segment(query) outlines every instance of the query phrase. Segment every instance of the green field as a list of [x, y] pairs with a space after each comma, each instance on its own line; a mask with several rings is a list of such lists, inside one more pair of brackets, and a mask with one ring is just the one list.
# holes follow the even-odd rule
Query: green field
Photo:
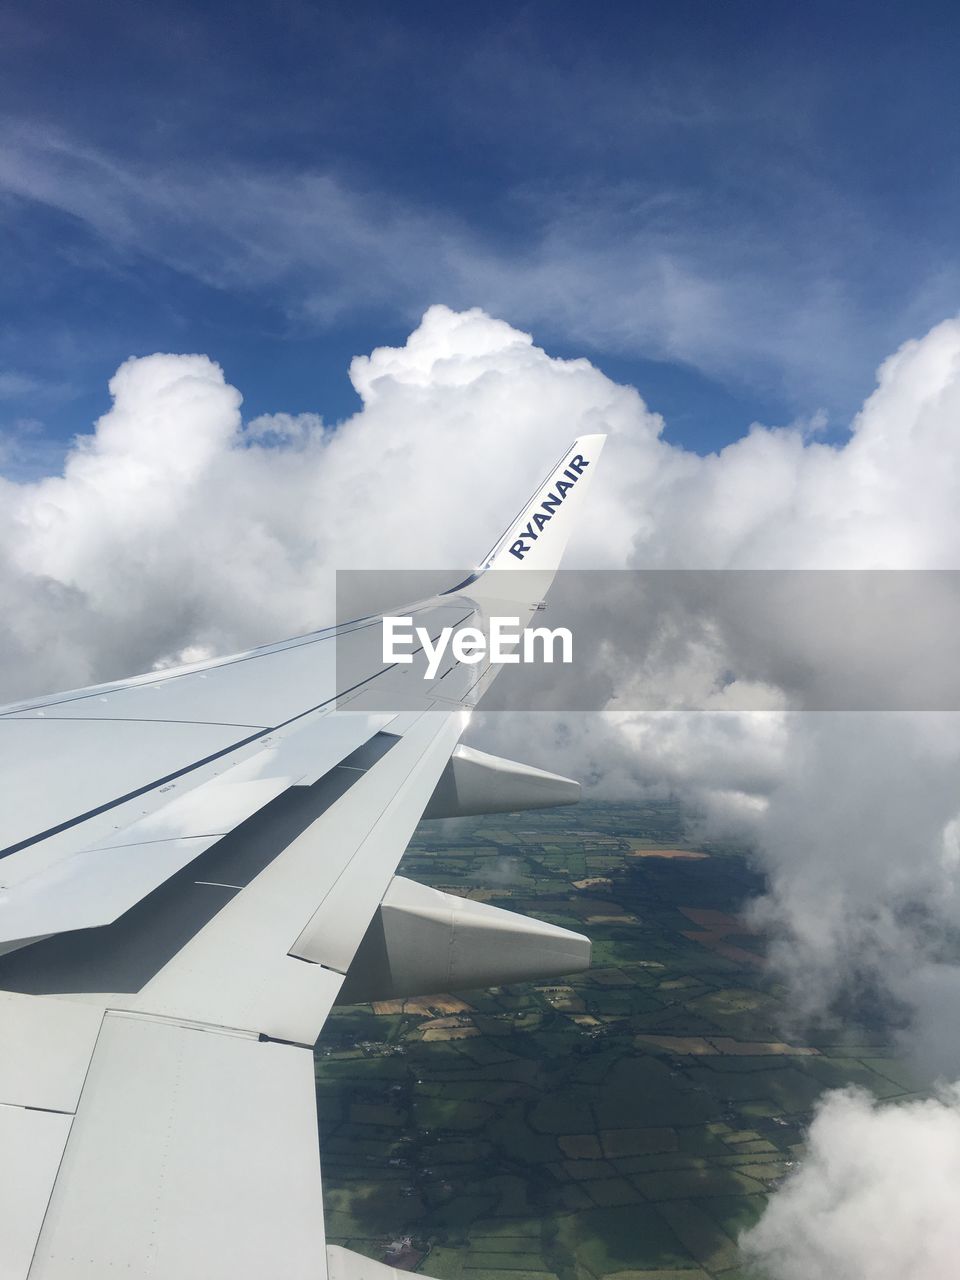
[[[766, 1197], [802, 1155], [803, 1130], [817, 1097], [825, 1088], [856, 1081], [884, 1098], [907, 1096], [910, 1080], [882, 1039], [859, 1030], [852, 1049], [839, 1026], [822, 1028], [814, 1041], [785, 1041], [786, 999], [762, 968], [762, 942], [738, 919], [743, 903], [763, 885], [736, 849], [688, 845], [679, 808], [666, 804], [586, 805], [550, 813], [421, 825], [401, 867], [403, 874], [437, 887], [471, 895], [587, 933], [594, 941], [594, 968], [568, 979], [458, 994], [459, 1000], [416, 1002], [414, 1007], [357, 1006], [337, 1011], [324, 1032], [316, 1056], [328, 1239], [382, 1260], [393, 1241], [412, 1238], [399, 1261], [444, 1280], [587, 1280], [629, 1271], [637, 1279], [739, 1277], [736, 1237], [761, 1211]], [[658, 851], [707, 853], [700, 858], [647, 856]]]

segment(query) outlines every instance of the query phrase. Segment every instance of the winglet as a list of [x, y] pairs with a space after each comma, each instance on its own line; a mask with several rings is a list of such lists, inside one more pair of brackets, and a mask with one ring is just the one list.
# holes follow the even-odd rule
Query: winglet
[[467, 578], [443, 592], [444, 596], [463, 595], [488, 605], [493, 601], [525, 603], [532, 609], [546, 594], [558, 569], [570, 535], [583, 507], [585, 494], [591, 480], [606, 437], [599, 434], [580, 437], [566, 450], [475, 571]]
[[576, 439], [495, 545], [483, 563], [482, 569], [495, 571], [520, 569], [553, 572], [558, 568], [570, 535], [583, 507], [585, 495], [606, 437], [599, 433]]

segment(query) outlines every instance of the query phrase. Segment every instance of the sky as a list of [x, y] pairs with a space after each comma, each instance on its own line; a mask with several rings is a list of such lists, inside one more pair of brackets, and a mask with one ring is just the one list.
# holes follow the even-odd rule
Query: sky
[[[948, 6], [775, 4], [443, 5], [55, 5], [40, 3], [0, 14], [0, 600], [0, 698], [7, 700], [243, 648], [330, 621], [335, 568], [471, 567], [573, 436], [604, 431], [609, 437], [589, 500], [601, 515], [583, 523], [566, 563], [580, 570], [960, 570], [960, 312], [957, 17]], [[797, 1033], [866, 996], [932, 1092], [911, 1103], [877, 1105], [860, 1093], [829, 1093], [810, 1126], [809, 1153], [743, 1244], [771, 1279], [943, 1280], [960, 1250], [955, 1205], [960, 1183], [960, 835], [960, 712], [809, 710], [808, 648], [830, 669], [832, 636], [812, 619], [778, 638], [768, 595], [747, 596], [736, 620], [722, 607], [679, 646], [653, 613], [637, 620], [649, 651], [627, 677], [665, 695], [660, 710], [624, 712], [611, 697], [600, 715], [478, 716], [470, 742], [581, 778], [596, 796], [679, 795], [709, 833], [741, 839], [765, 874], [766, 892], [749, 908], [770, 938], [770, 965], [793, 995]], [[590, 678], [615, 690], [628, 664], [614, 644], [597, 654]], [[869, 706], [885, 706], [883, 664], [864, 664]], [[940, 607], [949, 642], [960, 603], [950, 577]], [[778, 661], [758, 661], [758, 636]]]
[[577, 3], [360, 5], [39, 3], [6, 5], [0, 20], [0, 416], [9, 473], [43, 471], [106, 407], [105, 382], [125, 357], [161, 351], [204, 352], [220, 363], [244, 397], [245, 413], [312, 411], [335, 423], [359, 406], [345, 372], [351, 356], [403, 339], [430, 303], [479, 307], [530, 330], [557, 355], [585, 355], [615, 379], [637, 384], [676, 442], [705, 453], [741, 435], [752, 423], [812, 422], [831, 439], [842, 439], [882, 357], [953, 310], [958, 286], [954, 218], [958, 204], [956, 22], [948, 5], [609, 3], [599, 15]]

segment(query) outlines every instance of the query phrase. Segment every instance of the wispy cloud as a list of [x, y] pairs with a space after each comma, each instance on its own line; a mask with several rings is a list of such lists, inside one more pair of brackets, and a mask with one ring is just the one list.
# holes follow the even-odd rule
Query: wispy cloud
[[26, 375], [13, 371], [0, 371], [0, 400], [17, 399], [36, 392], [40, 389], [40, 384], [34, 379]]
[[[828, 236], [825, 200], [820, 203], [818, 226], [805, 229], [797, 210], [785, 210], [775, 238], [759, 217], [738, 222], [696, 193], [648, 187], [639, 181], [598, 184], [589, 194], [526, 182], [504, 197], [523, 206], [522, 235], [498, 235], [463, 218], [462, 213], [422, 204], [306, 166], [180, 161], [148, 166], [77, 142], [68, 135], [8, 121], [0, 151], [0, 190], [20, 201], [43, 205], [75, 220], [114, 256], [127, 262], [152, 259], [218, 289], [262, 296], [301, 327], [323, 328], [365, 309], [385, 307], [410, 318], [439, 297], [456, 306], [479, 304], [537, 328], [553, 339], [631, 355], [683, 363], [721, 380], [776, 389], [805, 411], [846, 401], [882, 352], [902, 339], [900, 316], [883, 318], [836, 264], [844, 244], [834, 211]], [[910, 294], [911, 322], [939, 316], [954, 279], [942, 263], [934, 277], [918, 280]]]

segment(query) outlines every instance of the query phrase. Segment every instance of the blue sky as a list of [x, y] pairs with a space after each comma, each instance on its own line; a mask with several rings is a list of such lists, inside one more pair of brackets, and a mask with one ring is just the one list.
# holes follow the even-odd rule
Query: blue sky
[[840, 439], [883, 356], [960, 307], [957, 219], [960, 191], [960, 18], [949, 4], [670, 3], [306, 4], [40, 3], [7, 6], [0, 20], [0, 418], [10, 471], [48, 468], [67, 440], [107, 407], [106, 379], [126, 356], [161, 350], [206, 352], [245, 395], [245, 413], [317, 411], [333, 422], [357, 404], [345, 372], [351, 355], [403, 340], [427, 304], [479, 305], [523, 328], [554, 354], [585, 355], [616, 378], [634, 383], [667, 421], [670, 438], [704, 452], [742, 434], [752, 420], [781, 424], [825, 411], [830, 438]]

